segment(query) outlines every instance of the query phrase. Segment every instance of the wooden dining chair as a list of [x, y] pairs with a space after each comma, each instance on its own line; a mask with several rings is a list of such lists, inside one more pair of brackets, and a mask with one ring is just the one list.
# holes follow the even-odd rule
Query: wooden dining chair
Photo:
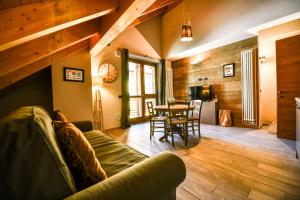
[[[176, 102], [168, 102], [168, 117], [166, 129], [167, 133], [167, 135], [171, 135], [172, 139], [172, 146], [175, 147], [174, 142], [174, 134], [178, 134], [182, 137], [185, 142], [185, 146], [187, 146], [188, 140], [188, 122], [189, 110], [190, 102], [186, 101], [180, 101]], [[177, 106], [183, 106], [187, 107], [183, 109], [178, 109], [174, 108]]]
[[[167, 117], [165, 116], [158, 116], [156, 115], [153, 107], [153, 103], [151, 101], [147, 102], [146, 102], [149, 114], [150, 120], [150, 141], [154, 135], [154, 132], [163, 132], [165, 136], [166, 134], [166, 125]], [[163, 130], [163, 131], [161, 130], [162, 128]]]
[[[193, 133], [194, 134], [195, 134], [195, 130], [198, 131], [199, 138], [201, 138], [200, 126], [201, 114], [202, 107], [203, 101], [201, 100], [192, 100], [193, 104], [195, 107], [195, 109], [191, 111], [191, 113], [189, 117], [188, 118], [188, 128], [191, 128]], [[196, 127], [197, 129], [194, 128]]]

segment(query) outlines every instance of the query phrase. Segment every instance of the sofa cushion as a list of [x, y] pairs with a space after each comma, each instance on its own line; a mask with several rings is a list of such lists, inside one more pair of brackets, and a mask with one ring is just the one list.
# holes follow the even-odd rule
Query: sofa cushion
[[38, 107], [22, 107], [9, 115], [0, 121], [0, 176], [11, 199], [60, 199], [70, 195], [76, 191], [74, 181], [70, 171], [67, 166], [57, 143], [55, 133], [52, 125], [52, 121], [46, 111]]
[[53, 120], [61, 121], [64, 122], [68, 122], [67, 118], [66, 117], [61, 111], [57, 110], [56, 109], [53, 113]]
[[71, 123], [69, 122], [65, 122], [55, 121], [54, 126], [56, 131], [57, 137], [68, 164], [71, 170], [78, 190], [81, 190], [101, 181], [107, 178], [104, 170], [102, 169], [100, 164], [95, 156], [95, 152], [87, 140], [84, 136], [82, 132]]
[[148, 157], [126, 145], [119, 142], [113, 139], [101, 132], [96, 130], [91, 131], [83, 133], [93, 148], [96, 154], [97, 158], [101, 164], [102, 167], [105, 171], [108, 178], [132, 166], [137, 163], [138, 163], [147, 158]]

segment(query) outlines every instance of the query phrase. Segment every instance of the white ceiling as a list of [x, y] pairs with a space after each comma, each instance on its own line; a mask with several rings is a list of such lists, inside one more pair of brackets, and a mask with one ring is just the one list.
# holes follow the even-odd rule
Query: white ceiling
[[255, 36], [258, 30], [259, 30], [295, 19], [300, 18], [300, 0], [189, 0], [190, 13], [193, 31], [194, 40], [192, 42], [184, 43], [180, 41], [180, 33], [183, 20], [182, 13], [183, 13], [182, 4], [181, 4], [163, 16], [162, 21], [162, 56], [171, 60], [174, 60], [193, 55], [197, 53], [238, 41]]

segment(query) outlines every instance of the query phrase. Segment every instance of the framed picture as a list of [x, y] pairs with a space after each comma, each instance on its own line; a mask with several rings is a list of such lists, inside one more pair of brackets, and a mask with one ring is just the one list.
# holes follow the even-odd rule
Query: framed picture
[[69, 81], [80, 82], [84, 82], [84, 69], [80, 69], [74, 68], [64, 67], [63, 74], [64, 72], [64, 81]]
[[223, 65], [223, 77], [231, 77], [235, 76], [235, 64], [233, 63], [229, 63], [231, 64], [227, 64]]

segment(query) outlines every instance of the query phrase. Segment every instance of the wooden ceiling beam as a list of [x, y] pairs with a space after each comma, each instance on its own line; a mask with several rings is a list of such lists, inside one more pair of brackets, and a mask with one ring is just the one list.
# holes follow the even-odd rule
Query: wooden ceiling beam
[[69, 47], [44, 58], [33, 63], [25, 66], [17, 70], [5, 75], [2, 77], [0, 77], [0, 91], [9, 86], [45, 68], [57, 61], [60, 60], [77, 52], [88, 47], [89, 43], [88, 39], [83, 41], [82, 41]]
[[163, 14], [167, 12], [178, 5], [178, 4], [182, 2], [182, 0], [159, 0], [154, 3], [144, 12], [127, 27], [127, 29], [129, 29], [152, 18]]
[[172, 4], [176, 3], [180, 1], [180, 2], [183, 0], [156, 0], [151, 6], [142, 13], [139, 17], [144, 16], [142, 15], [146, 15], [160, 9], [168, 6]]
[[129, 24], [130, 24], [138, 17], [150, 6], [156, 1], [154, 0], [130, 0], [126, 1], [120, 1], [120, 6], [119, 10], [103, 17], [101, 21], [100, 38], [94, 45], [90, 51], [91, 56], [95, 56], [100, 53], [101, 50], [123, 31], [126, 29]]
[[1, 52], [0, 53], [0, 77], [12, 72], [46, 57], [55, 53], [70, 46], [92, 37], [94, 35], [98, 32], [100, 24], [98, 18], [90, 21], [79, 24], [68, 28], [42, 37], [25, 43]]
[[136, 26], [141, 23], [146, 21], [152, 18], [160, 15], [166, 12], [167, 12], [168, 8], [167, 7], [163, 7], [159, 9], [158, 9], [147, 14], [141, 16], [134, 20], [127, 28], [128, 29], [132, 28], [132, 27]]
[[98, 17], [105, 15], [114, 11], [119, 7], [119, 1], [117, 0], [75, 0], [61, 0], [57, 1], [49, 0], [37, 2], [9, 9], [0, 10], [0, 27], [1, 31], [0, 38], [0, 51], [5, 50], [29, 41], [55, 32]]

